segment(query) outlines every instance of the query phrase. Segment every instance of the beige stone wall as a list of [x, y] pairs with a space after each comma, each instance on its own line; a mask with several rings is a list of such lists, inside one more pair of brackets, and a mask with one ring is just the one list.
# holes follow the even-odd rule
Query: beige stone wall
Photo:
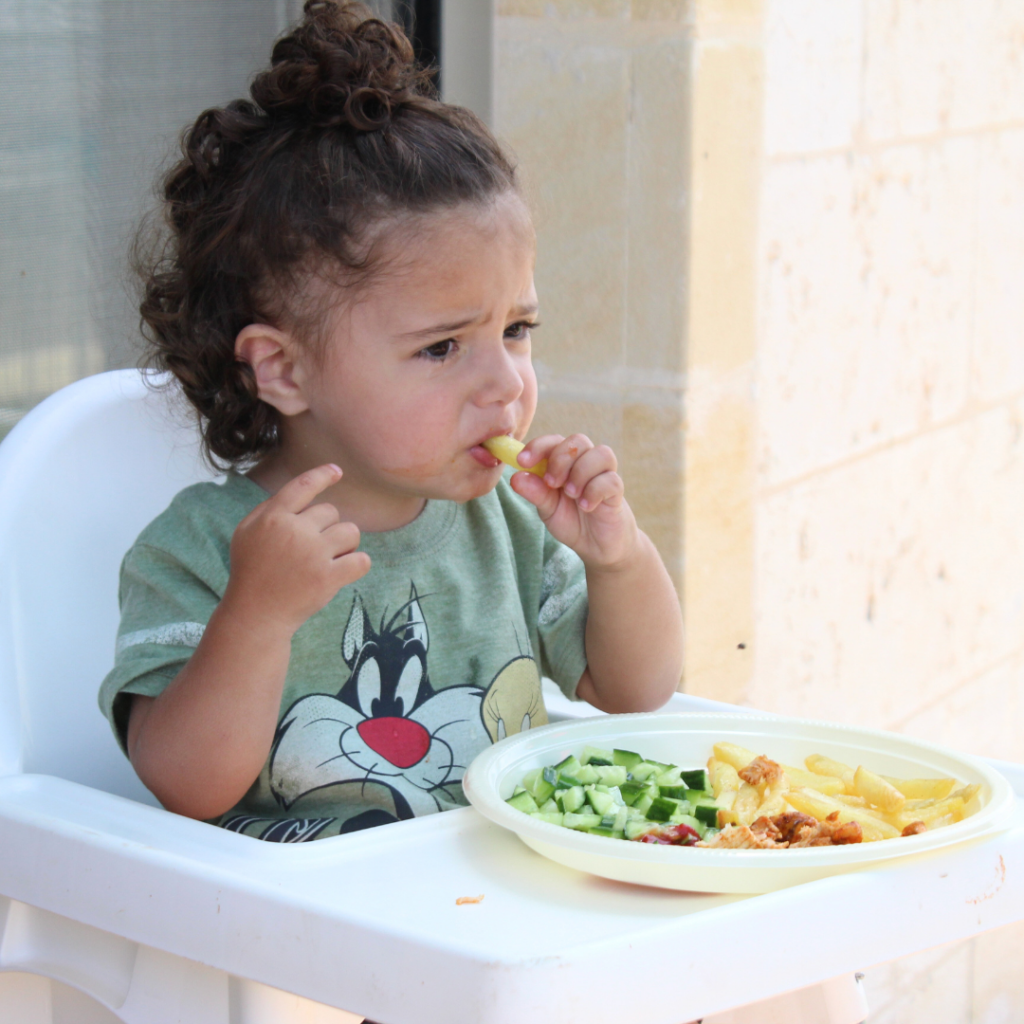
[[[543, 390], [539, 429], [583, 429], [619, 451], [630, 499], [669, 563], [680, 591], [688, 633], [686, 690], [781, 712], [890, 728], [991, 755], [1024, 761], [1024, 285], [1024, 4], [992, 0], [498, 0], [496, 127], [519, 153], [537, 213], [540, 248], [538, 276], [545, 325], [537, 340]], [[1024, 1021], [1017, 957], [1024, 930], [1014, 928], [868, 971], [874, 1024]]]
[[681, 341], [685, 314], [685, 251], [689, 33], [684, 4], [648, 4], [633, 18], [628, 0], [573, 0], [560, 4], [515, 0], [501, 0], [497, 16], [495, 125], [518, 155], [538, 226], [542, 323], [534, 347], [543, 400], [534, 432], [579, 430], [614, 447], [623, 462], [630, 493], [677, 580], [681, 579], [681, 490], [672, 484], [682, 476], [681, 404], [683, 373]]
[[902, 0], [771, 0], [765, 10], [766, 75], [759, 270], [757, 513], [756, 574], [757, 648], [749, 701], [774, 710], [853, 721], [911, 732], [998, 756], [1024, 759], [1024, 723], [1016, 696], [1024, 684], [1024, 440], [1024, 290], [1018, 285], [1024, 268], [1024, 6], [975, 0], [935, 4]]
[[995, 1], [953, 0], [942, 8], [896, 0], [503, 0], [498, 4], [496, 127], [520, 157], [540, 229], [538, 279], [547, 323], [536, 344], [543, 399], [537, 429], [583, 429], [619, 450], [633, 503], [666, 557], [682, 593], [689, 632], [687, 689], [797, 714], [838, 718], [954, 739], [961, 745], [1024, 759], [1024, 730], [1004, 714], [997, 737], [971, 692], [996, 694], [1009, 707], [1024, 651], [1024, 550], [1017, 524], [1024, 494], [1021, 404], [1024, 399], [1024, 289], [1018, 287], [1024, 255], [1024, 7]]
[[753, 626], [753, 377], [759, 130], [761, 81], [758, 0], [711, 0], [696, 6], [683, 0], [500, 0], [497, 7], [495, 125], [518, 154], [537, 217], [539, 240], [538, 280], [544, 321], [535, 346], [543, 399], [535, 430], [583, 431], [617, 449], [632, 505], [670, 567], [686, 611], [689, 642], [686, 675], [690, 688], [728, 699], [739, 699], [751, 670], [750, 643]]
[[[990, 0], [830, 0], [766, 0], [764, 25], [765, 83], [758, 267], [755, 668], [744, 700], [770, 710], [894, 729], [991, 756], [1024, 761], [1024, 233], [1024, 6]], [[1019, 959], [1024, 931], [1018, 927], [867, 972], [873, 1024], [1024, 1021]]]

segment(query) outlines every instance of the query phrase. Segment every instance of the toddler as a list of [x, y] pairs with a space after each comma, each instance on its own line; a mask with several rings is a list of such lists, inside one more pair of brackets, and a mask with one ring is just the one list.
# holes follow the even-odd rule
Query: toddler
[[538, 391], [531, 363], [531, 334], [537, 326], [533, 230], [509, 157], [470, 111], [438, 102], [402, 33], [353, 3], [307, 2], [302, 23], [274, 46], [271, 68], [254, 78], [250, 98], [204, 112], [184, 137], [183, 158], [165, 179], [168, 243], [148, 274], [142, 312], [156, 365], [169, 371], [197, 412], [206, 456], [228, 470], [224, 481], [187, 487], [141, 534], [122, 564], [117, 658], [99, 700], [138, 775], [166, 808], [268, 841], [306, 842], [464, 804], [460, 781], [467, 765], [487, 744], [546, 722], [540, 677], [547, 674], [567, 693], [613, 713], [654, 709], [674, 692], [681, 670], [682, 627], [677, 597], [653, 544], [636, 526], [612, 452], [580, 435], [535, 437], [519, 455], [522, 467], [547, 466], [542, 476], [505, 470], [482, 443], [499, 435], [526, 436]]

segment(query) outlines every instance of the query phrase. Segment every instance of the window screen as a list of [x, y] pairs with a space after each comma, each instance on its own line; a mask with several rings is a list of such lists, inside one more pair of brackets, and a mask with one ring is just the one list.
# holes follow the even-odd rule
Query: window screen
[[0, 175], [0, 436], [40, 398], [84, 375], [137, 362], [138, 317], [127, 261], [128, 242], [143, 210], [152, 206], [157, 173], [173, 158], [180, 130], [205, 107], [244, 94], [251, 74], [267, 60], [273, 40], [300, 7], [285, 0], [13, 0], [0, 2]]

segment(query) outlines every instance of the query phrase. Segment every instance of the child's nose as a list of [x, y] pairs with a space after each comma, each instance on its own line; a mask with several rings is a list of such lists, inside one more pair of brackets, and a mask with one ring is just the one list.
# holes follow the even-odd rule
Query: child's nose
[[517, 399], [525, 389], [522, 375], [515, 362], [503, 347], [501, 351], [492, 355], [486, 363], [477, 392], [477, 404], [484, 405], [496, 403], [509, 404]]

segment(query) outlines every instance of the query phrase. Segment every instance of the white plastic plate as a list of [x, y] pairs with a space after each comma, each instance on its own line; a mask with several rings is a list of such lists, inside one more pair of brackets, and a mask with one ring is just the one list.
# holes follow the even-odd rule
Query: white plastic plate
[[[731, 893], [769, 892], [811, 880], [917, 856], [995, 833], [1006, 827], [1015, 801], [1010, 785], [998, 772], [979, 760], [925, 742], [885, 732], [796, 719], [723, 713], [614, 715], [553, 724], [512, 736], [483, 751], [473, 762], [462, 783], [472, 805], [487, 818], [512, 831], [537, 852], [564, 865], [615, 880], [673, 889]], [[570, 753], [579, 754], [585, 745], [633, 750], [643, 756], [689, 768], [705, 767], [715, 742], [732, 741], [781, 762], [802, 766], [804, 757], [815, 752], [895, 778], [954, 777], [964, 783], [981, 785], [980, 792], [963, 821], [921, 835], [846, 846], [775, 850], [723, 850], [659, 846], [593, 836], [536, 820], [504, 803], [528, 770], [558, 762]]]

